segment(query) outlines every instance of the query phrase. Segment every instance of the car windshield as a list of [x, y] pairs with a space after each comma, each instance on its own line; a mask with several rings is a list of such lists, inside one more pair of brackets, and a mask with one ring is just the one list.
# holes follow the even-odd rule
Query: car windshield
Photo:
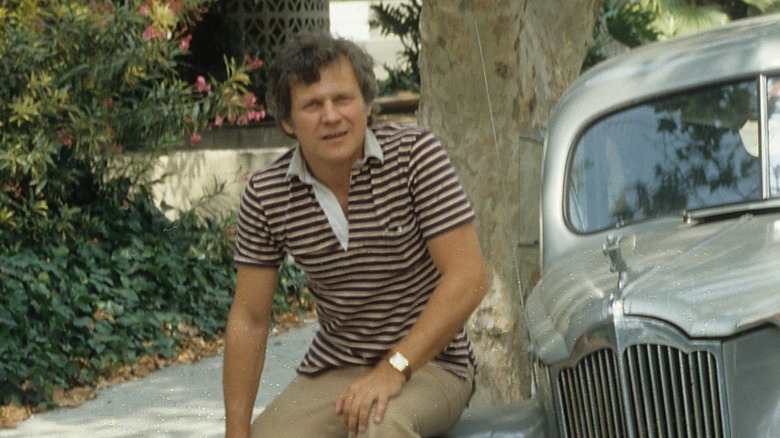
[[[577, 143], [569, 168], [567, 217], [572, 227], [579, 232], [593, 232], [638, 221], [669, 215], [681, 215], [685, 211], [759, 200], [767, 196], [777, 197], [780, 193], [780, 154], [770, 155], [763, 166], [761, 161], [759, 110], [759, 80], [749, 80], [705, 88], [638, 105], [603, 118], [588, 129]], [[767, 82], [767, 150], [780, 150], [780, 108], [777, 97], [780, 93], [780, 78], [770, 78]], [[768, 169], [762, 177], [762, 167]]]

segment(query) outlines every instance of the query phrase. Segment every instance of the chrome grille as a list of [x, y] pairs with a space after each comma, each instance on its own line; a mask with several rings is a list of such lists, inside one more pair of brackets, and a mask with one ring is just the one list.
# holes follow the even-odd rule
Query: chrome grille
[[601, 349], [582, 358], [575, 366], [561, 369], [556, 379], [563, 437], [640, 437], [644, 438], [687, 437], [724, 438], [723, 417], [720, 406], [720, 390], [716, 358], [712, 352], [703, 350], [686, 353], [670, 346], [642, 344], [628, 347], [623, 356], [624, 378], [622, 380], [616, 353], [611, 349]]
[[580, 361], [576, 367], [563, 369], [559, 375], [558, 383], [563, 421], [566, 425], [565, 436], [576, 437], [625, 437], [625, 427], [618, 369], [614, 353], [610, 350], [604, 349], [591, 354]]
[[715, 356], [709, 351], [695, 351], [687, 354], [671, 347], [656, 345], [637, 345], [628, 348], [625, 354], [625, 358], [629, 388], [628, 404], [634, 436], [643, 437], [723, 437], [722, 417], [719, 398], [719, 386]]

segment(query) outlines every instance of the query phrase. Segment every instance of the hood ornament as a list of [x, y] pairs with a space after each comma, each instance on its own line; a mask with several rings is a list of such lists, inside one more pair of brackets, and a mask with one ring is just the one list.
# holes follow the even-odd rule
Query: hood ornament
[[610, 272], [618, 272], [618, 290], [622, 290], [628, 282], [631, 271], [624, 259], [622, 252], [621, 243], [623, 241], [623, 237], [618, 235], [608, 234], [606, 238], [606, 242], [603, 247], [603, 251], [604, 255], [608, 256], [610, 260]]

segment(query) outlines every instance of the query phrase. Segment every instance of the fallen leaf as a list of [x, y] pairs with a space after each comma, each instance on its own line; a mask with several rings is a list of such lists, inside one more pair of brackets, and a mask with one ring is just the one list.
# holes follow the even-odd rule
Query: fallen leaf
[[61, 407], [75, 407], [79, 406], [88, 400], [94, 399], [96, 395], [93, 387], [75, 387], [77, 388], [66, 389], [58, 388], [54, 390], [52, 398], [55, 404]]
[[32, 413], [30, 407], [13, 404], [11, 404], [0, 407], [0, 429], [12, 429], [17, 427], [17, 423], [25, 420], [30, 417], [31, 413]]

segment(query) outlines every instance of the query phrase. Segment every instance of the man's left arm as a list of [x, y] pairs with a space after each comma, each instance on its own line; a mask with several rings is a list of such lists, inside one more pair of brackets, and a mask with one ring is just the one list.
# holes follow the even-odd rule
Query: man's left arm
[[[442, 278], [412, 330], [389, 353], [400, 352], [408, 359], [412, 371], [417, 370], [447, 347], [451, 340], [463, 327], [486, 293], [486, 276], [474, 222], [471, 221], [428, 240], [428, 250]], [[336, 400], [336, 413], [343, 416], [352, 434], [366, 429], [371, 408], [375, 402], [377, 406], [374, 417], [374, 422], [381, 422], [388, 402], [400, 392], [406, 377], [393, 368], [386, 359], [379, 362], [372, 372], [353, 382]]]

